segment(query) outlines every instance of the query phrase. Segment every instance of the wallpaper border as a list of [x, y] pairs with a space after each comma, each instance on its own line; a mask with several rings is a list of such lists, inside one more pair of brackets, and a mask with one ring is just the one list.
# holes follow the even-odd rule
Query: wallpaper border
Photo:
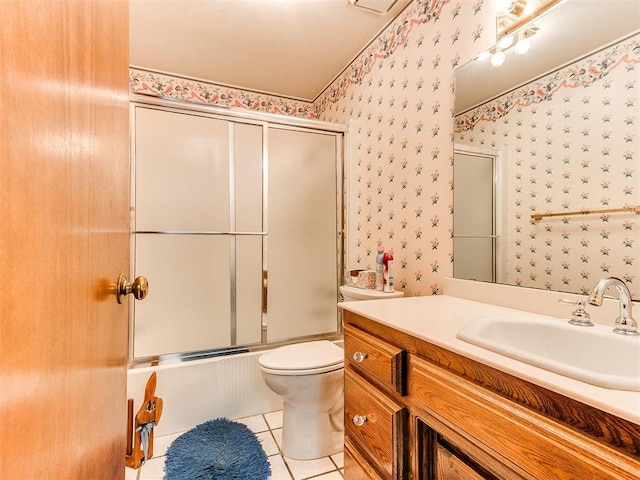
[[525, 107], [541, 103], [549, 99], [560, 90], [566, 88], [574, 88], [595, 82], [605, 77], [614, 69], [624, 64], [633, 64], [640, 63], [640, 35], [633, 38], [625, 40], [602, 51], [574, 63], [561, 69], [500, 96], [495, 99], [461, 114], [455, 117], [455, 133], [473, 130], [478, 123], [485, 121], [492, 122], [506, 115], [515, 108]]
[[192, 79], [132, 66], [129, 70], [129, 81], [131, 93], [204, 104], [286, 115], [317, 120], [329, 105], [338, 101], [345, 96], [350, 85], [360, 83], [370, 73], [377, 61], [390, 56], [400, 47], [406, 43], [414, 26], [438, 19], [444, 6], [452, 0], [417, 0], [410, 5], [359, 54], [312, 102], [245, 90], [202, 80]]
[[221, 106], [231, 108], [239, 108], [268, 113], [280, 114], [311, 119], [318, 119], [312, 103], [299, 100], [254, 92], [226, 86], [210, 82], [185, 78], [151, 71], [130, 66], [129, 73], [130, 92], [162, 98], [187, 101], [202, 104]]
[[341, 98], [345, 97], [350, 86], [354, 84], [359, 84], [371, 71], [378, 60], [386, 58], [393, 54], [397, 49], [406, 43], [414, 26], [438, 19], [444, 6], [451, 0], [416, 0], [414, 4], [410, 6], [377, 37], [373, 40], [367, 48], [352, 62], [338, 76], [313, 102], [319, 117], [331, 103], [337, 103]]

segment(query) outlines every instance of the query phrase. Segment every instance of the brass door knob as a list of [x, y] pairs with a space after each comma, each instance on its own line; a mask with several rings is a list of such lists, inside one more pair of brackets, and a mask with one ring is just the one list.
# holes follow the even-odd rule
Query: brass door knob
[[147, 279], [143, 276], [136, 277], [133, 282], [129, 282], [126, 276], [121, 273], [118, 277], [116, 288], [116, 295], [119, 305], [123, 302], [123, 297], [130, 294], [133, 294], [134, 298], [138, 300], [142, 300], [147, 296], [149, 287]]

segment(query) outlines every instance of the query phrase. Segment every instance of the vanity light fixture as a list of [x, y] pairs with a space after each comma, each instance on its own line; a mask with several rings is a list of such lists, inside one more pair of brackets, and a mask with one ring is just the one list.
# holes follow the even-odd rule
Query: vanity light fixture
[[505, 53], [499, 48], [497, 48], [495, 52], [492, 56], [491, 59], [491, 63], [494, 67], [501, 66], [505, 61], [505, 57], [506, 59]]
[[496, 28], [497, 36], [500, 39], [510, 36], [517, 30], [538, 17], [551, 8], [563, 0], [499, 0], [498, 4]]
[[[496, 67], [497, 67], [505, 63], [506, 57], [505, 53], [508, 49], [513, 48], [515, 53], [519, 55], [527, 52], [531, 46], [531, 37], [539, 30], [539, 26], [531, 26], [516, 34], [504, 38], [493, 48], [488, 51], [482, 53], [477, 58], [481, 61], [491, 55], [491, 64]], [[517, 42], [513, 43], [515, 38], [517, 38]]]
[[531, 10], [532, 6], [531, 3], [526, 0], [507, 0], [505, 6], [503, 7], [503, 11], [516, 17], [519, 17], [526, 13], [527, 9]]
[[[384, 15], [388, 14], [393, 7], [400, 1], [398, 0], [346, 0], [348, 5], [358, 8], [360, 8], [371, 13], [380, 15]], [[409, 0], [401, 0], [400, 5], [409, 3]]]
[[512, 46], [514, 42], [514, 37], [512, 34], [501, 39], [497, 44], [500, 49], [505, 50]]
[[497, 31], [500, 38], [502, 32], [503, 33], [502, 38], [506, 38], [508, 34], [506, 30], [509, 26], [519, 21], [518, 20], [526, 15], [527, 10], [535, 9], [536, 6], [532, 3], [540, 3], [536, 0], [498, 0], [497, 9]]
[[483, 51], [477, 56], [477, 60], [482, 62], [486, 60], [491, 56], [491, 52], [489, 51]]
[[528, 32], [521, 32], [518, 36], [518, 40], [514, 48], [514, 52], [519, 55], [526, 53], [530, 49], [531, 43], [528, 35], [525, 34]]

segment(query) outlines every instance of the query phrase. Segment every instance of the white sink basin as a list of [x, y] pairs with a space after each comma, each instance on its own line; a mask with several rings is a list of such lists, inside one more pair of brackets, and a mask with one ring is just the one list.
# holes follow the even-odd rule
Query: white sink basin
[[500, 317], [480, 317], [471, 321], [458, 332], [457, 337], [462, 340], [517, 360], [581, 381], [605, 388], [635, 391], [640, 391], [640, 336], [626, 336], [613, 333], [612, 328], [600, 325], [589, 327], [574, 326], [560, 320], [551, 318], [530, 318], [520, 319]]

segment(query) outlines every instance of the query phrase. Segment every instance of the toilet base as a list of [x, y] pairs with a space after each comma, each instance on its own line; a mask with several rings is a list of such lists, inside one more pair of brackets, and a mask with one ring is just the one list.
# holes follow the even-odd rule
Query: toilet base
[[[341, 348], [325, 340], [310, 342], [282, 347], [260, 357], [259, 362], [263, 377], [268, 387], [283, 398], [282, 454], [289, 459], [308, 460], [325, 457], [339, 452], [343, 449], [344, 415], [344, 353]], [[308, 358], [307, 349], [313, 352], [315, 347], [320, 358]]]
[[321, 413], [305, 411], [296, 408], [284, 401], [283, 414], [282, 443], [282, 452], [285, 457], [297, 460], [310, 460], [324, 457], [338, 453], [343, 450], [344, 438], [344, 432], [342, 428], [342, 418], [336, 423], [335, 413], [341, 416], [344, 408], [339, 408], [331, 413]]

